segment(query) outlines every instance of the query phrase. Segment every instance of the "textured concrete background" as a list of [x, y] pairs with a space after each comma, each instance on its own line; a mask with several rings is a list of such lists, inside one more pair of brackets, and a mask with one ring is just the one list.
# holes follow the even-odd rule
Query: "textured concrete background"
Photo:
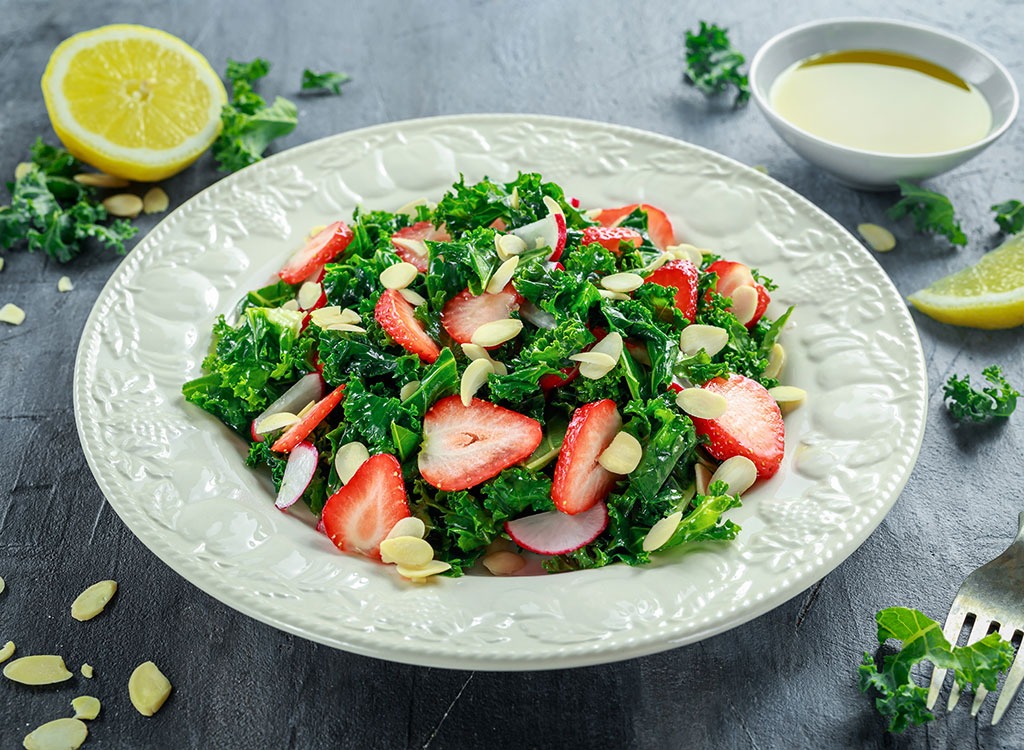
[[[815, 587], [753, 622], [694, 646], [609, 666], [525, 674], [470, 673], [404, 666], [341, 653], [279, 632], [230, 610], [183, 581], [138, 542], [106, 505], [86, 465], [75, 433], [70, 392], [74, 353], [87, 313], [120, 258], [97, 250], [62, 268], [42, 257], [9, 253], [0, 280], [0, 302], [15, 301], [29, 313], [23, 327], [0, 327], [0, 571], [9, 588], [0, 598], [0, 642], [12, 638], [25, 652], [55, 650], [73, 663], [92, 662], [98, 677], [44, 690], [0, 683], [0, 747], [16, 747], [32, 726], [69, 713], [68, 700], [84, 691], [105, 700], [86, 747], [127, 748], [501, 747], [1014, 748], [1024, 747], [1024, 698], [996, 726], [971, 720], [965, 708], [894, 739], [854, 684], [857, 662], [874, 640], [873, 613], [884, 605], [908, 605], [941, 619], [964, 575], [1007, 545], [1024, 504], [1024, 411], [1000, 427], [957, 427], [942, 408], [941, 383], [954, 371], [979, 376], [983, 366], [999, 362], [1018, 387], [1024, 386], [1022, 331], [980, 332], [947, 327], [915, 314], [927, 358], [930, 390], [928, 424], [920, 459], [900, 500], [881, 526], [853, 556]], [[735, 113], [726, 101], [709, 103], [679, 82], [683, 32], [704, 18], [727, 26], [748, 59], [768, 37], [799, 22], [838, 14], [906, 18], [952, 30], [990, 49], [1024, 83], [1019, 2], [873, 1], [803, 3], [589, 2], [248, 2], [0, 2], [0, 174], [10, 175], [37, 134], [52, 139], [38, 81], [52, 48], [71, 33], [111, 22], [142, 22], [180, 35], [222, 70], [225, 59], [264, 56], [275, 64], [261, 91], [292, 96], [303, 67], [345, 70], [354, 77], [341, 98], [299, 99], [300, 125], [277, 150], [350, 128], [427, 115], [503, 111], [568, 115], [640, 127], [701, 144], [749, 164], [759, 164], [851, 228], [863, 221], [882, 222], [894, 195], [856, 193], [817, 173], [780, 143], [753, 106]], [[904, 295], [980, 256], [997, 242], [989, 204], [1024, 194], [1024, 132], [1019, 125], [974, 162], [929, 184], [951, 196], [971, 241], [961, 250], [912, 232], [905, 222], [894, 227], [900, 246], [880, 260]], [[176, 687], [158, 716], [145, 720], [130, 707], [124, 686], [131, 669], [146, 656], [161, 665]], [[65, 608], [84, 585], [109, 576], [122, 584], [115, 609], [86, 627], [69, 622]], [[219, 177], [207, 157], [165, 185], [174, 206]], [[55, 283], [64, 272], [74, 278], [75, 292], [57, 295]], [[156, 221], [142, 217], [143, 234]]]

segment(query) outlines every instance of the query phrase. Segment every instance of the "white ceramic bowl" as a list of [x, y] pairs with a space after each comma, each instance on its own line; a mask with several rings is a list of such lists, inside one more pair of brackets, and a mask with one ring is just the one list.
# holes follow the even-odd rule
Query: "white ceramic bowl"
[[[898, 178], [919, 180], [940, 174], [960, 165], [982, 151], [1004, 133], [1016, 117], [1019, 101], [1018, 89], [1005, 67], [988, 53], [974, 44], [943, 31], [907, 22], [883, 19], [839, 18], [812, 22], [784, 31], [764, 44], [753, 59], [750, 71], [750, 81], [753, 97], [771, 125], [798, 154], [843, 182], [856, 188], [881, 189], [894, 185]], [[824, 140], [792, 124], [775, 112], [770, 103], [771, 88], [777, 77], [792, 65], [810, 56], [826, 52], [859, 49], [880, 49], [917, 56], [947, 68], [977, 88], [987, 100], [992, 110], [992, 126], [986, 137], [968, 146], [953, 150], [926, 154], [896, 155], [851, 148]]]

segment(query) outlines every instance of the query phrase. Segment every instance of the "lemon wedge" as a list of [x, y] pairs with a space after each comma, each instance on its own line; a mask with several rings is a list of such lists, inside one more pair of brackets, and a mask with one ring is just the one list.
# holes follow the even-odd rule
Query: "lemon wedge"
[[940, 279], [926, 288], [911, 295], [908, 300], [920, 311], [941, 322], [957, 325], [986, 329], [1003, 329], [1024, 325], [1024, 232], [1008, 239], [998, 248], [985, 255], [975, 265]]
[[79, 159], [111, 175], [142, 182], [158, 181], [177, 173], [196, 160], [213, 142], [220, 131], [220, 109], [228, 101], [223, 84], [206, 59], [184, 41], [163, 31], [137, 25], [116, 24], [79, 33], [62, 42], [52, 53], [42, 79], [42, 90], [52, 126], [67, 149]]

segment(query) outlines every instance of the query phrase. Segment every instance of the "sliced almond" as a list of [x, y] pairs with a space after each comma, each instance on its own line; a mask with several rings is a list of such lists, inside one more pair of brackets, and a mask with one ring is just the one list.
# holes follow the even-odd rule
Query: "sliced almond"
[[76, 718], [61, 718], [43, 724], [24, 737], [23, 746], [26, 750], [76, 750], [86, 741], [88, 734], [88, 729], [84, 722]]
[[82, 622], [89, 620], [100, 614], [117, 591], [117, 582], [112, 580], [104, 580], [91, 585], [76, 597], [71, 607], [71, 616], [75, 619]]
[[170, 694], [172, 687], [169, 681], [152, 661], [148, 661], [141, 664], [134, 670], [129, 679], [128, 686], [129, 696], [134, 707], [144, 716], [152, 716], [159, 710]]
[[636, 437], [625, 431], [619, 431], [609, 445], [599, 456], [598, 463], [607, 470], [615, 474], [626, 475], [635, 470], [641, 461], [643, 453], [642, 447]]
[[518, 210], [520, 203], [520, 199], [517, 186], [514, 186], [510, 195], [509, 206], [515, 210]]
[[13, 325], [21, 325], [24, 321], [26, 316], [24, 310], [12, 303], [8, 303], [0, 307], [0, 322], [7, 323]]
[[402, 386], [399, 393], [400, 400], [404, 402], [408, 399], [420, 388], [421, 382], [418, 380], [412, 380]]
[[496, 251], [500, 259], [504, 260], [521, 254], [527, 249], [525, 241], [516, 235], [510, 234], [501, 234], [496, 236], [495, 243]]
[[508, 318], [486, 323], [478, 327], [471, 337], [471, 343], [485, 347], [492, 347], [497, 346], [516, 337], [523, 330], [523, 324], [520, 319]]
[[323, 288], [320, 283], [309, 281], [305, 281], [300, 287], [296, 296], [299, 307], [304, 310], [308, 310], [314, 306], [320, 300], [323, 295]]
[[296, 413], [296, 415], [300, 420], [309, 414], [315, 406], [317, 402], [314, 400], [310, 400], [305, 406]]
[[486, 292], [492, 294], [498, 294], [502, 292], [511, 280], [519, 262], [519, 256], [513, 255], [503, 262], [494, 273], [488, 283], [486, 288]]
[[883, 253], [888, 252], [894, 249], [896, 245], [896, 241], [894, 235], [887, 229], [881, 226], [870, 223], [861, 223], [856, 227], [859, 233], [874, 251]]
[[381, 283], [385, 288], [398, 290], [406, 287], [414, 281], [419, 272], [417, 268], [413, 264], [406, 262], [401, 262], [385, 268], [380, 274], [379, 277]]
[[0, 579], [0, 593], [3, 593], [4, 590], [6, 585], [4, 580], [1, 576]]
[[102, 204], [109, 214], [117, 217], [136, 218], [143, 209], [143, 200], [134, 194], [125, 193], [121, 193], [109, 197], [103, 200]]
[[600, 352], [588, 351], [590, 352], [582, 352], [569, 356], [570, 360], [582, 363], [595, 365], [609, 370], [616, 366], [616, 361], [608, 354]]
[[143, 195], [143, 211], [147, 214], [161, 213], [166, 211], [169, 206], [169, 196], [161, 187], [152, 187]]
[[285, 412], [278, 412], [265, 417], [254, 426], [254, 430], [258, 435], [262, 435], [270, 433], [280, 429], [286, 428], [298, 422], [301, 418], [296, 414]]
[[507, 374], [507, 369], [504, 364], [491, 358], [490, 354], [484, 347], [471, 343], [461, 344], [464, 354], [471, 360], [485, 359], [490, 362], [494, 373], [502, 376]]
[[397, 572], [402, 576], [416, 582], [424, 581], [428, 577], [442, 573], [450, 569], [451, 565], [449, 563], [438, 560], [432, 560], [422, 567], [411, 567], [400, 565], [396, 566]]
[[700, 462], [695, 465], [695, 482], [697, 494], [706, 495], [713, 472]]
[[675, 259], [688, 260], [699, 267], [703, 260], [703, 254], [700, 249], [693, 245], [688, 243], [680, 243], [682, 244], [673, 245], [666, 248], [666, 252], [670, 253]]
[[360, 326], [341, 322], [337, 322], [326, 326], [323, 330], [330, 330], [362, 334], [366, 334], [366, 329]]
[[392, 563], [410, 568], [421, 568], [432, 560], [434, 552], [430, 544], [418, 536], [394, 536], [396, 537], [385, 538], [380, 544], [381, 561], [388, 564]]
[[418, 208], [421, 206], [428, 206], [428, 202], [425, 197], [421, 197], [408, 202], [396, 210], [395, 213], [404, 214], [415, 220], [418, 216]]
[[15, 652], [16, 648], [13, 641], [7, 641], [0, 649], [0, 663], [7, 661]]
[[411, 289], [406, 287], [398, 290], [400, 295], [415, 308], [424, 305], [427, 301], [423, 296]]
[[460, 386], [460, 397], [464, 406], [469, 407], [475, 394], [487, 381], [488, 377], [494, 371], [491, 362], [485, 359], [477, 359], [470, 362], [462, 376]]
[[544, 195], [542, 199], [543, 204], [545, 205], [550, 213], [564, 216], [564, 212], [559, 202], [550, 196]]
[[347, 308], [343, 309], [337, 306], [327, 306], [313, 310], [310, 314], [311, 321], [320, 327], [324, 327], [333, 323], [358, 324], [362, 321], [357, 312]]
[[757, 472], [756, 467], [750, 459], [744, 456], [733, 456], [722, 463], [711, 477], [709, 485], [721, 481], [728, 485], [727, 494], [738, 495], [743, 493], [753, 485], [757, 478]]
[[83, 663], [80, 669], [81, 673], [85, 678], [90, 679], [94, 676], [94, 669], [91, 665], [87, 663]]
[[758, 293], [754, 286], [744, 285], [734, 290], [731, 296], [732, 300], [731, 312], [734, 314], [741, 324], [745, 325], [752, 320], [757, 308], [758, 302]]
[[591, 347], [590, 351], [594, 353], [601, 353], [609, 355], [612, 359], [614, 363], [618, 363], [623, 349], [623, 337], [617, 332], [611, 332]]
[[429, 251], [424, 241], [418, 239], [392, 236], [391, 240], [392, 244], [397, 245], [418, 256], [425, 258], [429, 256]]
[[597, 291], [602, 298], [617, 301], [622, 301], [630, 299], [629, 295], [623, 293], [602, 288]]
[[784, 366], [786, 358], [785, 350], [781, 344], [775, 343], [769, 353], [768, 362], [763, 374], [767, 378], [778, 378]]
[[660, 548], [669, 541], [679, 525], [682, 515], [681, 511], [677, 511], [661, 519], [653, 525], [645, 537], [642, 544], [642, 549], [647, 552], [651, 552]]
[[727, 399], [720, 394], [697, 387], [684, 389], [677, 394], [676, 403], [682, 410], [691, 416], [703, 419], [718, 419], [726, 412], [728, 405]]
[[92, 696], [84, 695], [75, 698], [70, 702], [75, 711], [74, 718], [78, 719], [93, 720], [98, 716], [101, 708], [101, 704], [99, 700]]
[[336, 471], [343, 484], [347, 484], [358, 470], [370, 457], [367, 447], [362, 442], [354, 441], [340, 446], [336, 453], [334, 462]]
[[44, 685], [62, 682], [72, 677], [72, 673], [67, 669], [62, 658], [57, 655], [32, 655], [16, 659], [5, 666], [3, 672], [4, 676], [13, 681], [28, 685]]
[[129, 185], [129, 181], [123, 178], [100, 172], [86, 172], [75, 175], [72, 179], [77, 183], [91, 187], [95, 187], [109, 189], [123, 188]]
[[290, 299], [285, 302], [281, 305], [281, 309], [292, 311], [299, 311], [300, 309], [298, 301], [295, 299]]
[[805, 390], [794, 386], [780, 385], [768, 390], [768, 392], [779, 405], [780, 409], [783, 413], [787, 413], [800, 405], [805, 401], [807, 394]]
[[1, 256], [0, 257], [0, 271], [2, 271], [4, 267], [5, 263], [5, 259]]
[[610, 274], [602, 278], [600, 282], [605, 289], [615, 292], [624, 293], [632, 292], [644, 284], [644, 280], [640, 275], [629, 272]]
[[643, 269], [645, 273], [649, 274], [661, 267], [669, 261], [673, 259], [673, 255], [667, 251], [664, 251]]
[[498, 551], [487, 554], [482, 560], [482, 564], [492, 575], [499, 576], [505, 576], [512, 575], [521, 570], [526, 564], [525, 558], [515, 552], [509, 551]]
[[32, 165], [28, 162], [21, 162], [16, 165], [14, 172], [15, 180], [19, 180], [23, 178], [30, 170]]
[[579, 367], [580, 375], [588, 379], [597, 380], [603, 378], [615, 369], [615, 366], [610, 366], [588, 363], [582, 363]]
[[60, 277], [58, 281], [57, 286], [58, 292], [66, 293], [71, 291], [74, 289], [74, 285], [69, 277], [65, 275]]
[[424, 537], [426, 531], [424, 523], [420, 518], [413, 516], [409, 516], [399, 520], [392, 528], [385, 538], [388, 539], [405, 536], [420, 538]]
[[729, 340], [729, 335], [727, 331], [720, 327], [701, 324], [693, 324], [685, 327], [680, 334], [680, 349], [685, 355], [692, 356], [703, 350], [712, 357], [721, 351], [727, 344]]

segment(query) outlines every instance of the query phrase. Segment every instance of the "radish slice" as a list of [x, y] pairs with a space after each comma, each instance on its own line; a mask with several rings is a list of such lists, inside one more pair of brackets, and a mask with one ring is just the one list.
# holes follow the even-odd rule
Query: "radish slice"
[[317, 449], [307, 441], [303, 441], [291, 449], [275, 504], [279, 510], [284, 510], [296, 502], [302, 495], [310, 483], [315, 473], [319, 457]]
[[325, 388], [322, 376], [315, 371], [302, 377], [281, 396], [267, 407], [264, 411], [253, 420], [250, 431], [252, 439], [257, 442], [262, 442], [264, 438], [260, 428], [262, 421], [270, 415], [281, 412], [289, 412], [295, 414], [309, 403], [318, 401], [323, 397]]
[[551, 248], [550, 260], [555, 261], [559, 259], [565, 246], [566, 238], [566, 228], [565, 217], [560, 213], [549, 213], [546, 217], [513, 230], [511, 233], [523, 240], [529, 250], [545, 247]]
[[525, 301], [520, 307], [519, 311], [521, 317], [529, 322], [536, 327], [542, 329], [554, 329], [556, 325], [555, 317], [550, 313], [539, 308], [529, 301]]
[[599, 502], [591, 508], [579, 514], [570, 515], [555, 511], [544, 512], [506, 522], [505, 529], [514, 542], [523, 548], [544, 555], [552, 555], [568, 553], [586, 545], [599, 536], [607, 528], [608, 518], [607, 508], [605, 502]]

